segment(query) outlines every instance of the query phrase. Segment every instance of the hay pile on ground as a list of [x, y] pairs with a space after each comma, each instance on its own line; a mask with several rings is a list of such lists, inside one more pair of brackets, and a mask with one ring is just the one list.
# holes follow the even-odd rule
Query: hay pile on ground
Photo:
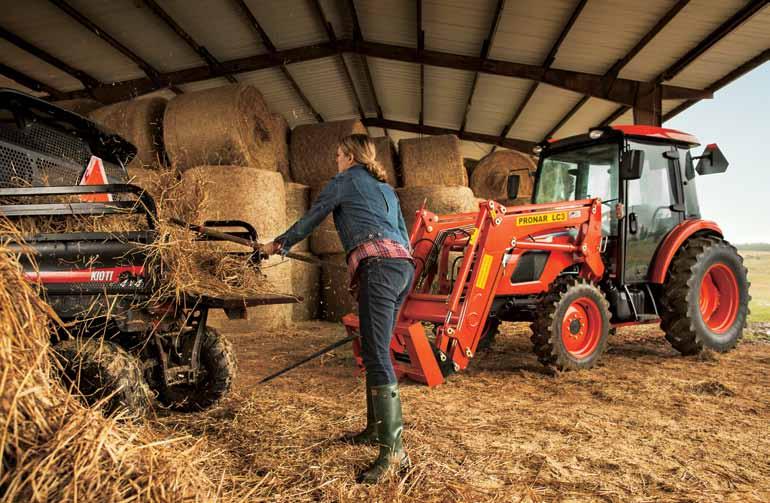
[[396, 190], [408, 232], [411, 232], [411, 228], [415, 220], [415, 214], [426, 200], [425, 209], [437, 215], [478, 211], [478, 201], [470, 188], [461, 186], [450, 187], [434, 186], [424, 186], [422, 187], [404, 187]]
[[163, 146], [163, 118], [167, 103], [165, 99], [156, 97], [143, 99], [125, 101], [99, 108], [89, 113], [90, 119], [117, 133], [130, 142], [137, 148], [137, 154], [129, 166], [145, 168], [157, 168], [166, 164], [165, 154]]
[[399, 153], [404, 187], [426, 186], [430, 185], [453, 186], [468, 186], [468, 179], [461, 155], [459, 139], [453, 135], [436, 136], [405, 139], [399, 140]]
[[290, 150], [291, 156], [291, 174], [294, 181], [315, 188], [319, 188], [337, 174], [336, 151], [340, 140], [344, 137], [351, 134], [367, 134], [366, 129], [359, 120], [345, 120], [297, 126], [292, 130]]
[[143, 426], [129, 422], [124, 417], [104, 418], [98, 410], [86, 408], [51, 378], [53, 370], [49, 353], [50, 308], [44, 304], [21, 277], [19, 266], [5, 246], [0, 245], [0, 325], [0, 376], [2, 384], [0, 398], [0, 432], [2, 455], [0, 470], [0, 498], [4, 501], [84, 501], [98, 499], [102, 501], [190, 501], [194, 499], [214, 499], [220, 488], [206, 476], [201, 467], [211, 461], [201, 446], [182, 439], [164, 439]]
[[178, 171], [182, 171], [202, 165], [228, 165], [249, 166], [260, 169], [275, 171], [277, 167], [275, 159], [275, 148], [271, 139], [272, 117], [263, 98], [257, 89], [250, 85], [238, 84], [182, 94], [169, 101], [164, 117], [164, 143], [171, 161]]
[[376, 159], [384, 169], [387, 177], [387, 183], [394, 187], [399, 186], [399, 177], [397, 169], [398, 163], [398, 157], [393, 143], [389, 137], [378, 137], [376, 138], [372, 138], [376, 149]]
[[[536, 167], [530, 156], [513, 150], [498, 150], [481, 159], [475, 168], [470, 179], [470, 186], [476, 196], [485, 199], [491, 199], [506, 205], [526, 204], [531, 199], [534, 182], [534, 174]], [[519, 188], [517, 198], [511, 200], [507, 196], [507, 183], [510, 175], [519, 175]]]

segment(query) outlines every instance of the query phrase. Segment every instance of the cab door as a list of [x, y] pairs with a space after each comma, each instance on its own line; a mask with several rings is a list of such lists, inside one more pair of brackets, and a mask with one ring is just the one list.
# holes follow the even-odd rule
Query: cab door
[[623, 230], [625, 238], [624, 282], [629, 284], [646, 282], [651, 263], [658, 246], [669, 232], [682, 221], [681, 197], [676, 150], [670, 145], [664, 145], [635, 141], [629, 143], [630, 148], [644, 150], [644, 164], [641, 179], [624, 181], [626, 216], [623, 220]]

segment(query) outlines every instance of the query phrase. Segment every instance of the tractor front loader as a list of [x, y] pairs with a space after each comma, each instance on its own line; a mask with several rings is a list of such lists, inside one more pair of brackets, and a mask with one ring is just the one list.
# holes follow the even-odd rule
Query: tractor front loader
[[[689, 150], [698, 144], [692, 136], [673, 130], [635, 126], [617, 126], [542, 145], [532, 205], [506, 207], [492, 200], [480, 203], [478, 212], [438, 216], [424, 208], [419, 210], [410, 237], [416, 269], [414, 283], [395, 324], [390, 352], [397, 374], [435, 387], [450, 374], [467, 368], [478, 349], [490, 345], [501, 321], [531, 321], [533, 349], [540, 363], [560, 369], [588, 369], [598, 362], [615, 327], [659, 322], [671, 344], [683, 354], [694, 354], [706, 347], [722, 352], [733, 348], [742, 334], [748, 310], [748, 282], [741, 258], [715, 223], [700, 219], [694, 183], [695, 171], [702, 175], [725, 171], [727, 163], [716, 145], [709, 145], [702, 156], [692, 157]], [[351, 313], [342, 319], [350, 335], [358, 333], [359, 319]], [[356, 338], [353, 348], [361, 369], [360, 341]], [[515, 198], [516, 179], [509, 180], [509, 197]], [[695, 169], [692, 159], [701, 159]]]

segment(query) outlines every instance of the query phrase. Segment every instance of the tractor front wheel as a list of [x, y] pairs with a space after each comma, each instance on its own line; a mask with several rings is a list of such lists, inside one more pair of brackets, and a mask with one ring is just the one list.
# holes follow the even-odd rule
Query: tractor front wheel
[[538, 360], [544, 365], [557, 367], [562, 370], [585, 369], [595, 365], [606, 347], [610, 326], [610, 315], [607, 301], [599, 288], [594, 284], [576, 277], [559, 277], [553, 284], [550, 291], [542, 298], [532, 326], [533, 333], [531, 337]]
[[672, 346], [684, 355], [698, 354], [705, 347], [720, 352], [728, 351], [736, 345], [746, 324], [749, 300], [747, 271], [737, 250], [725, 240], [715, 237], [697, 237], [689, 240], [678, 252], [671, 264], [663, 290], [661, 302], [663, 309], [661, 327]]

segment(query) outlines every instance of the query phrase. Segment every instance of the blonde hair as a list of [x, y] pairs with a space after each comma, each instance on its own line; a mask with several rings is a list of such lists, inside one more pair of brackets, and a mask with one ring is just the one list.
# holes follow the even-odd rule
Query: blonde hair
[[387, 178], [386, 173], [382, 167], [376, 159], [376, 148], [374, 143], [368, 135], [362, 134], [353, 134], [345, 137], [340, 141], [339, 146], [345, 155], [352, 155], [356, 162], [363, 165], [375, 178], [381, 182], [387, 182]]

